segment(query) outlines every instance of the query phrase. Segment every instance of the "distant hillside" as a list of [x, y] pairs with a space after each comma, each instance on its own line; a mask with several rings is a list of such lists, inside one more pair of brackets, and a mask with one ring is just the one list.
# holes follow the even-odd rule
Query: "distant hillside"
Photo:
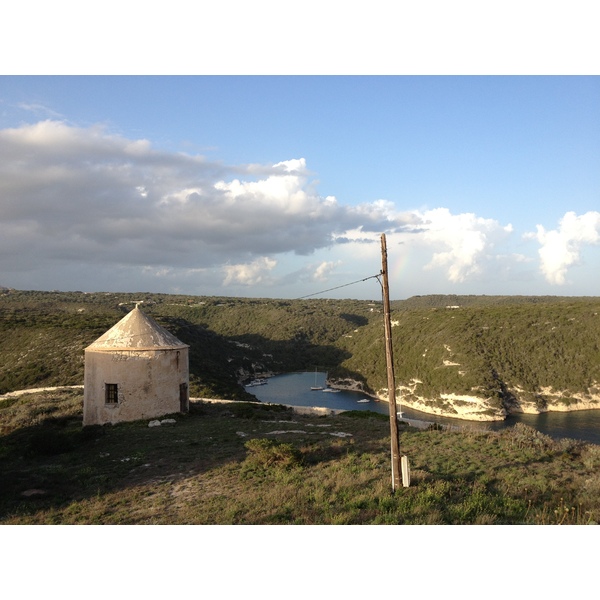
[[[136, 301], [144, 301], [141, 308], [190, 346], [190, 391], [193, 396], [252, 399], [240, 383], [257, 375], [316, 369], [324, 370], [342, 386], [359, 386], [367, 393], [385, 395], [386, 375], [381, 302], [315, 299], [305, 300], [254, 299], [154, 294], [32, 292], [5, 290], [0, 295], [0, 393], [31, 387], [79, 384], [83, 381], [83, 349], [130, 311]], [[395, 375], [404, 403], [426, 411], [469, 418], [500, 418], [507, 412], [600, 407], [600, 298], [481, 296], [438, 296], [419, 296], [392, 303]]]
[[439, 308], [505, 305], [526, 304], [536, 304], [586, 302], [597, 300], [600, 298], [588, 297], [539, 296], [520, 296], [502, 295], [498, 296], [478, 295], [439, 295], [414, 296], [404, 300], [399, 300], [391, 302], [392, 309], [400, 310], [405, 309]]
[[[104, 293], [12, 291], [0, 295], [0, 393], [25, 388], [83, 383], [84, 349], [132, 309], [136, 301], [142, 301], [142, 309], [190, 346], [190, 391], [192, 395], [231, 398], [250, 398], [239, 383], [256, 375], [317, 368], [327, 370], [337, 369], [348, 356], [336, 343], [358, 327], [366, 325], [374, 314], [372, 303], [357, 301], [245, 299], [140, 293], [128, 294]], [[360, 374], [342, 371], [350, 376], [360, 378]]]
[[[403, 387], [404, 400], [415, 407], [457, 415], [461, 413], [460, 408], [442, 396], [451, 394], [484, 400], [489, 414], [500, 415], [503, 410], [535, 412], [549, 408], [592, 408], [600, 405], [600, 298], [564, 298], [453, 296], [425, 296], [397, 303], [392, 313], [396, 383]], [[360, 336], [345, 341], [344, 348], [352, 357], [343, 363], [346, 368], [360, 371], [374, 390], [387, 387], [382, 353], [375, 351], [383, 345], [383, 334], [380, 327], [371, 325], [362, 330]]]

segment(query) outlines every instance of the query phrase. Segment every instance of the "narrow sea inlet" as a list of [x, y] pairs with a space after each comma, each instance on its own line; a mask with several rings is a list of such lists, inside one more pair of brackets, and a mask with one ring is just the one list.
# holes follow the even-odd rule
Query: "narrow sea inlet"
[[[341, 390], [334, 393], [321, 390], [311, 390], [312, 386], [326, 388], [326, 372], [297, 372], [279, 375], [269, 378], [267, 384], [246, 388], [259, 400], [263, 402], [296, 406], [309, 406], [346, 410], [366, 410], [389, 415], [389, 406], [387, 402], [377, 402], [360, 392]], [[406, 418], [452, 426], [498, 430], [513, 426], [519, 422], [526, 424], [553, 438], [570, 438], [600, 444], [600, 410], [593, 410], [566, 412], [553, 412], [536, 415], [511, 415], [504, 422], [483, 423], [440, 417], [418, 411], [402, 406], [401, 396], [397, 400], [398, 408]], [[368, 398], [370, 402], [362, 402]]]

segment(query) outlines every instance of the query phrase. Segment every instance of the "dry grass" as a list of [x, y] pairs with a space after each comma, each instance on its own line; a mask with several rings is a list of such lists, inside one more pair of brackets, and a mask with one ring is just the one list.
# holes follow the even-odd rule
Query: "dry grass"
[[81, 391], [34, 394], [0, 401], [0, 467], [3, 474], [0, 495], [0, 523], [9, 524], [566, 524], [597, 523], [600, 519], [600, 447], [567, 440], [556, 442], [522, 425], [502, 432], [415, 430], [401, 424], [401, 450], [411, 460], [411, 487], [390, 493], [389, 418], [364, 411], [329, 417], [299, 416], [284, 408], [238, 403], [215, 405], [196, 403], [189, 415], [175, 415], [176, 425], [149, 428], [145, 422], [81, 429]]

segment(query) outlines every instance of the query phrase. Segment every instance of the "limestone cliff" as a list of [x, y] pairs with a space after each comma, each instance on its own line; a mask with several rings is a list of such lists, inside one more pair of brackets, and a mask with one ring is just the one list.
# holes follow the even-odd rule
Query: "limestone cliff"
[[[522, 413], [531, 414], [539, 414], [545, 412], [564, 412], [581, 410], [600, 409], [600, 386], [595, 383], [587, 394], [553, 390], [551, 387], [543, 387], [538, 394], [532, 394], [519, 387], [508, 389], [500, 406], [497, 398], [475, 393], [470, 395], [451, 393], [442, 393], [435, 397], [427, 397], [418, 393], [418, 388], [421, 381], [413, 378], [408, 385], [398, 385], [396, 398], [399, 406], [411, 408], [426, 413], [445, 417], [476, 421], [502, 421], [510, 414]], [[349, 379], [330, 380], [330, 385], [335, 388], [353, 391], [359, 391], [383, 401], [388, 402], [388, 388], [382, 388], [370, 395], [363, 382]]]
[[[419, 396], [416, 392], [420, 380], [413, 379], [408, 386], [398, 386], [397, 401], [400, 405], [431, 414], [447, 417], [478, 421], [500, 421], [505, 419], [507, 415], [516, 413], [537, 414], [545, 412], [564, 412], [595, 409], [600, 409], [600, 387], [596, 383], [585, 394], [554, 390], [550, 387], [543, 387], [538, 394], [529, 393], [519, 387], [510, 389], [499, 407], [496, 399], [475, 394], [471, 395], [460, 395], [452, 393], [443, 393], [433, 399]], [[380, 399], [387, 401], [388, 394], [387, 389], [381, 389], [377, 395]]]

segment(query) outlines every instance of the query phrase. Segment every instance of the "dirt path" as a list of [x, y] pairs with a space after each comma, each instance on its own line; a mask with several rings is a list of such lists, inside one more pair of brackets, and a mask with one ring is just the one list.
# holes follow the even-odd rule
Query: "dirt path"
[[19, 396], [31, 393], [35, 393], [47, 391], [54, 391], [66, 389], [83, 389], [84, 385], [74, 385], [72, 386], [65, 386], [51, 387], [35, 388], [20, 390], [9, 392], [0, 396], [0, 400], [7, 398]]

